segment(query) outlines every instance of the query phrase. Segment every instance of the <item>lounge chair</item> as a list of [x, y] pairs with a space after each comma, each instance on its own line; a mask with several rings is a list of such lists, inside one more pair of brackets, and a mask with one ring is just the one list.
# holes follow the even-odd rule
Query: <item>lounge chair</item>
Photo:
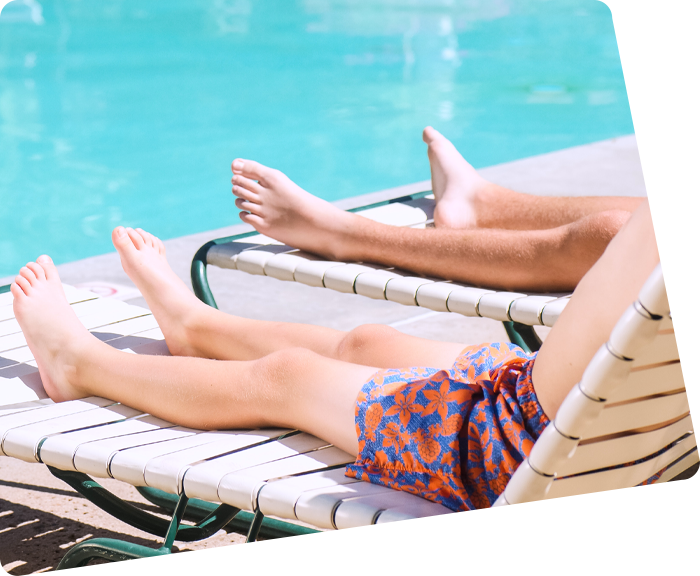
[[[247, 530], [249, 542], [260, 535], [279, 536], [312, 532], [299, 522], [321, 529], [334, 529], [450, 513], [446, 508], [418, 497], [345, 477], [344, 465], [352, 460], [350, 455], [308, 434], [287, 430], [220, 431], [204, 432], [180, 427], [102, 398], [90, 398], [58, 404], [42, 399], [31, 357], [11, 313], [10, 298], [0, 294], [0, 373], [3, 392], [12, 386], [25, 389], [10, 395], [14, 403], [0, 407], [0, 451], [6, 455], [49, 466], [51, 472], [115, 516], [150, 533], [164, 536], [163, 547], [153, 549], [108, 539], [93, 539], [76, 544], [61, 561], [60, 568], [82, 565], [96, 557], [116, 560], [168, 554], [175, 540], [189, 541], [205, 537], [221, 528]], [[634, 486], [657, 474], [662, 482], [690, 473], [699, 461], [662, 275], [659, 266], [615, 327], [608, 343], [595, 355], [579, 385], [573, 389], [496, 504], [501, 505]], [[66, 292], [84, 324], [110, 345], [140, 353], [165, 353], [162, 337], [149, 312], [140, 308], [112, 302], [66, 287]], [[170, 523], [128, 505], [103, 489], [87, 475], [116, 478], [138, 487], [142, 494], [173, 514]], [[192, 527], [181, 522], [187, 518], [199, 521]], [[649, 426], [656, 428], [643, 433], [637, 430]]]
[[[213, 240], [203, 245], [194, 256], [191, 267], [191, 276], [194, 292], [204, 302], [216, 308], [216, 302], [208, 283], [207, 266], [238, 270], [251, 274], [270, 276], [279, 280], [294, 281], [314, 287], [323, 287], [346, 293], [353, 293], [375, 299], [384, 299], [410, 306], [417, 306], [440, 312], [454, 312], [465, 316], [490, 318], [502, 322], [511, 341], [529, 351], [540, 349], [541, 341], [532, 326], [552, 326], [568, 302], [571, 293], [548, 294], [500, 291], [418, 276], [399, 269], [382, 267], [371, 264], [328, 261], [285, 245], [253, 231]], [[434, 198], [431, 191], [425, 188], [430, 182], [395, 189], [380, 196], [370, 195], [351, 200], [350, 210], [371, 219], [392, 225], [422, 228], [432, 225]]]

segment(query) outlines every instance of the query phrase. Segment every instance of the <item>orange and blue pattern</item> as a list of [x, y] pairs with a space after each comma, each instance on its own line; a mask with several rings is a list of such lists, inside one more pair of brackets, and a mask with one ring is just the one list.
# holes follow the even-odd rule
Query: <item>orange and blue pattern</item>
[[519, 465], [528, 455], [534, 443], [549, 422], [538, 402], [533, 388], [531, 373], [535, 357], [509, 342], [467, 347], [450, 369], [418, 368], [380, 370], [362, 389], [358, 396], [355, 419], [359, 445], [358, 460], [346, 468], [346, 475], [419, 495], [456, 511], [489, 507], [494, 503]]

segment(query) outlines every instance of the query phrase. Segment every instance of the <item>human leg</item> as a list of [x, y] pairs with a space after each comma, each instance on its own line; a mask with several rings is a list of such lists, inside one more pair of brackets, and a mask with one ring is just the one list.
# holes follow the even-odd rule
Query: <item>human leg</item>
[[551, 291], [573, 289], [584, 273], [596, 260], [629, 216], [628, 210], [594, 211], [576, 220], [556, 227], [539, 230], [514, 230], [479, 228], [454, 229], [446, 227], [425, 230], [384, 225], [351, 213], [345, 212], [303, 191], [280, 172], [250, 161], [236, 160], [234, 164], [234, 193], [239, 197], [235, 203], [243, 211], [241, 218], [261, 232], [293, 246], [335, 260], [372, 262], [382, 265], [399, 267], [421, 274], [503, 289]]
[[521, 231], [481, 229], [456, 230], [443, 228], [423, 230], [385, 226], [369, 221], [359, 221], [348, 236], [353, 240], [348, 242], [344, 252], [336, 253], [333, 258], [346, 261], [368, 261], [383, 265], [406, 269], [427, 276], [432, 276], [497, 289], [539, 291], [559, 291], [572, 290], [584, 274], [596, 261], [628, 217], [628, 213], [623, 211], [609, 211], [590, 215], [570, 224], [551, 229]]
[[348, 332], [312, 325], [254, 320], [226, 314], [203, 304], [186, 287], [168, 265], [163, 244], [159, 239], [142, 230], [116, 228], [113, 233], [112, 238], [125, 270], [144, 296], [162, 330], [171, 353], [180, 356], [192, 356], [222, 360], [254, 360], [275, 352], [291, 348], [305, 348], [327, 357], [352, 363], [388, 368], [414, 365], [449, 366], [465, 346], [461, 344], [437, 342], [403, 334], [392, 328], [380, 325], [361, 326]]
[[46, 391], [53, 400], [62, 401], [95, 395], [109, 398], [182, 425], [200, 428], [247, 428], [265, 426], [277, 426], [302, 429], [335, 444], [352, 454], [358, 453], [354, 421], [355, 398], [364, 384], [378, 368], [347, 363], [324, 357], [304, 349], [286, 349], [254, 361], [236, 362], [184, 357], [167, 357], [129, 354], [112, 348], [91, 335], [80, 323], [65, 299], [55, 267], [46, 256], [21, 271], [12, 286], [15, 313], [37, 363]]
[[539, 230], [559, 227], [597, 213], [614, 210], [632, 213], [644, 198], [626, 197], [560, 197], [542, 196], [520, 193], [487, 181], [464, 159], [451, 142], [432, 127], [427, 127], [423, 133], [423, 139], [428, 145], [428, 155], [431, 167], [432, 188], [436, 198], [434, 218], [436, 227], [457, 228], [493, 228], [515, 230]]

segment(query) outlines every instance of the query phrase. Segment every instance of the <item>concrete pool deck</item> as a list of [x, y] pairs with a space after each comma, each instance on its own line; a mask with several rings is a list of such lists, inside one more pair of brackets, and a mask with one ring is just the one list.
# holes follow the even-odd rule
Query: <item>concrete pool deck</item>
[[[253, 318], [304, 322], [348, 330], [365, 323], [385, 323], [413, 335], [468, 344], [505, 339], [505, 331], [500, 323], [488, 319], [468, 318], [454, 314], [433, 312], [302, 285], [210, 267], [209, 276], [212, 290], [222, 310]], [[26, 463], [0, 456], [0, 563], [10, 574], [26, 574], [54, 567], [72, 543], [90, 537], [114, 537], [154, 547], [158, 540], [135, 530], [101, 512], [52, 476], [44, 466]], [[609, 195], [646, 196], [635, 136], [626, 136], [486, 168], [479, 171], [487, 179], [519, 191], [545, 195]], [[59, 265], [62, 281], [69, 284], [88, 284], [96, 281], [127, 286], [134, 286], [122, 270], [116, 252]], [[245, 224], [228, 227], [165, 241], [169, 261], [179, 276], [189, 285], [189, 265], [196, 250], [208, 240], [247, 231]], [[243, 536], [221, 534], [201, 543], [181, 544], [180, 550], [191, 550], [242, 542]], [[117, 481], [99, 482], [127, 500], [149, 506], [133, 488]], [[386, 191], [339, 202], [342, 208], [375, 201], [390, 192]], [[145, 306], [143, 299], [137, 296], [126, 302]], [[0, 279], [0, 285], [8, 283], [12, 278]], [[405, 188], [421, 187], [420, 183]]]

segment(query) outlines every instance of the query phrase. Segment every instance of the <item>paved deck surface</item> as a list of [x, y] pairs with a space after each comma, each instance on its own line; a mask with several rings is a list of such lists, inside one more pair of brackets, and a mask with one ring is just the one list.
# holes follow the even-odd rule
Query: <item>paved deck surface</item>
[[[385, 323], [409, 334], [435, 339], [473, 344], [506, 339], [502, 324], [492, 320], [467, 318], [456, 314], [431, 312], [399, 305], [268, 278], [210, 268], [209, 276], [212, 289], [222, 310], [251, 318], [303, 322], [348, 330], [365, 323]], [[133, 529], [101, 512], [51, 475], [44, 466], [0, 457], [0, 564], [11, 574], [27, 574], [53, 568], [73, 543], [91, 537], [114, 537], [154, 547], [159, 541]], [[487, 168], [479, 171], [493, 182], [527, 193], [547, 195], [611, 195], [646, 196], [635, 137], [627, 136]], [[69, 285], [98, 281], [134, 286], [122, 270], [116, 252], [58, 266], [63, 281]], [[168, 257], [177, 274], [189, 285], [189, 265], [196, 250], [210, 239], [239, 233], [248, 229], [244, 224], [165, 241]], [[192, 550], [243, 541], [243, 537], [221, 533], [205, 542], [179, 546], [183, 550]], [[133, 488], [115, 481], [107, 481], [103, 484], [127, 500], [149, 506]], [[361, 205], [382, 198], [382, 192], [362, 198]], [[338, 203], [344, 207], [358, 203], [356, 198]], [[127, 302], [144, 306], [146, 301], [138, 297]], [[0, 279], [0, 285], [8, 283], [12, 278]]]

